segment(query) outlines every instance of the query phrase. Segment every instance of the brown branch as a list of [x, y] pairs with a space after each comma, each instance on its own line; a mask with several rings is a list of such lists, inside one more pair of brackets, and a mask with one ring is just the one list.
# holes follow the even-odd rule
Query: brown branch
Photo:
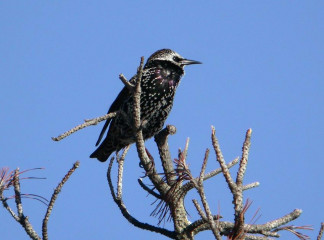
[[241, 236], [244, 236], [244, 229], [245, 213], [243, 205], [243, 180], [247, 165], [248, 159], [248, 155], [251, 143], [251, 139], [252, 129], [248, 129], [246, 133], [245, 140], [243, 144], [242, 151], [242, 155], [239, 168], [237, 172], [236, 183], [235, 191], [231, 193], [233, 194], [233, 200], [235, 213], [235, 217], [234, 222], [235, 220], [235, 226], [233, 230], [233, 239], [237, 238]]
[[[206, 215], [203, 212], [197, 201], [198, 200], [193, 200], [195, 206], [199, 214], [202, 218], [203, 219], [207, 219], [207, 221], [214, 235], [217, 240], [221, 240], [222, 239], [219, 231], [217, 227], [213, 218], [213, 216], [209, 207], [209, 205], [207, 201], [206, 196], [204, 192], [204, 188], [203, 186], [199, 186], [199, 188], [197, 189], [201, 199]], [[219, 219], [215, 220], [218, 221], [218, 220]]]
[[[282, 217], [264, 224], [244, 224], [244, 232], [248, 234], [261, 234], [267, 236], [281, 237], [280, 235], [274, 231], [279, 227], [288, 223], [294, 220], [300, 216], [301, 210], [297, 209], [292, 212]], [[194, 236], [201, 231], [210, 230], [209, 222], [205, 219], [200, 219], [188, 225], [184, 232], [192, 232]], [[218, 227], [220, 234], [227, 236], [231, 234], [232, 230], [234, 227], [234, 223], [225, 221], [218, 221]], [[215, 221], [220, 218], [218, 215], [212, 217]], [[248, 235], [248, 239], [255, 239], [251, 237], [253, 236]], [[284, 230], [283, 228], [279, 230]], [[259, 238], [254, 238], [257, 239]]]
[[215, 129], [212, 125], [212, 143], [217, 157], [217, 161], [218, 161], [222, 169], [223, 174], [228, 185], [232, 193], [235, 192], [236, 188], [236, 185], [231, 176], [228, 168], [225, 161], [219, 145], [218, 140], [216, 137], [215, 133]]
[[23, 218], [23, 210], [21, 200], [20, 186], [19, 175], [19, 168], [17, 168], [14, 173], [13, 180], [14, 189], [15, 195], [15, 200], [18, 216], [19, 218]]
[[61, 191], [63, 186], [68, 180], [73, 173], [79, 166], [79, 161], [78, 161], [74, 163], [73, 166], [64, 177], [55, 189], [53, 194], [52, 195], [51, 199], [46, 212], [45, 216], [43, 220], [42, 228], [42, 232], [43, 240], [48, 240], [48, 237], [47, 226], [50, 215], [54, 206], [54, 204], [58, 196], [58, 195]]
[[19, 218], [10, 207], [7, 202], [6, 200], [8, 200], [2, 196], [2, 193], [0, 198], [4, 207], [17, 222], [19, 222]]
[[193, 201], [194, 205], [196, 208], [201, 218], [207, 221], [207, 219], [205, 214], [199, 204], [197, 200], [195, 199], [191, 200]]
[[128, 151], [130, 147], [130, 145], [128, 145], [124, 150], [121, 157], [119, 158], [117, 158], [118, 166], [118, 173], [117, 190], [117, 198], [120, 199], [122, 198], [122, 186], [123, 172], [123, 168], [124, 160]]
[[[218, 168], [206, 174], [203, 179], [204, 181], [209, 179], [223, 172], [221, 168]], [[195, 187], [193, 183], [191, 182], [192, 181], [188, 182], [182, 186], [182, 190], [185, 194], [186, 193]], [[228, 169], [232, 167], [238, 163], [239, 158], [234, 159], [234, 160], [227, 164], [227, 167]], [[198, 178], [194, 179], [197, 181], [198, 181]]]
[[260, 236], [256, 236], [247, 234], [244, 236], [244, 240], [269, 240], [269, 238], [268, 237]]
[[200, 174], [199, 176], [198, 185], [201, 186], [203, 185], [203, 181], [205, 173], [206, 168], [209, 155], [209, 151], [210, 153], [209, 149], [206, 149], [205, 156], [203, 161], [203, 165], [202, 165]]
[[185, 147], [182, 153], [185, 160], [186, 158], [187, 160], [187, 157], [189, 145], [190, 138], [187, 138], [186, 142]]
[[[295, 210], [288, 214], [287, 214], [284, 216], [275, 220], [273, 220], [267, 223], [260, 225], [251, 225], [251, 229], [248, 229], [248, 232], [251, 233], [255, 233], [261, 231], [273, 231], [277, 228], [294, 220], [300, 216], [302, 212], [303, 211], [299, 209], [295, 209]], [[252, 230], [253, 228], [253, 232]]]
[[167, 185], [157, 173], [154, 165], [147, 154], [145, 148], [144, 140], [141, 128], [140, 109], [141, 84], [143, 69], [144, 61], [144, 57], [141, 57], [140, 65], [137, 70], [137, 77], [136, 81], [135, 90], [133, 94], [134, 106], [133, 112], [134, 120], [134, 127], [136, 142], [136, 146], [139, 158], [145, 170], [147, 175], [160, 193], [162, 192], [166, 193], [169, 188]]
[[193, 202], [199, 214], [202, 218], [203, 219], [207, 219], [207, 220], [214, 235], [217, 240], [221, 240], [222, 239], [218, 229], [215, 223], [208, 203], [206, 197], [204, 190], [203, 182], [203, 178], [205, 171], [208, 159], [209, 153], [209, 149], [206, 149], [206, 150], [201, 170], [199, 177], [197, 182], [191, 175], [191, 180], [194, 184], [198, 192], [205, 211], [206, 215], [204, 214], [197, 201], [198, 200], [193, 200]]
[[[107, 178], [109, 186], [110, 191], [114, 201], [116, 203], [122, 214], [128, 221], [129, 222], [135, 226], [142, 229], [151, 231], [159, 233], [172, 239], [176, 239], [175, 233], [166, 229], [158, 227], [156, 227], [147, 223], [145, 223], [141, 222], [132, 216], [127, 209], [126, 206], [123, 201], [122, 198], [118, 198], [115, 193], [111, 178], [111, 172], [114, 160], [113, 156], [110, 161], [107, 173]], [[122, 193], [119, 195], [122, 196]]]
[[153, 196], [158, 199], [162, 199], [161, 195], [157, 193], [143, 183], [142, 178], [140, 178], [139, 177], [138, 182], [143, 189]]
[[175, 170], [172, 162], [171, 155], [169, 150], [168, 141], [168, 136], [176, 133], [176, 129], [175, 126], [169, 125], [168, 125], [156, 135], [155, 136], [155, 141], [158, 147], [160, 158], [162, 163], [163, 171], [166, 177], [166, 181], [170, 187], [174, 182], [176, 180], [176, 176], [173, 174]]
[[236, 182], [237, 186], [240, 187], [243, 185], [243, 178], [245, 173], [248, 160], [248, 156], [251, 143], [251, 139], [252, 129], [248, 129], [246, 133], [246, 135], [242, 150], [242, 157], [240, 163], [239, 169], [237, 173]]
[[255, 183], [251, 183], [243, 186], [242, 189], [243, 191], [248, 190], [252, 188], [258, 187], [260, 184], [259, 182], [253, 182]]
[[131, 93], [135, 91], [134, 90], [135, 86], [127, 80], [123, 74], [121, 73], [119, 76], [119, 78], [123, 83], [125, 86]]
[[15, 195], [15, 199], [18, 216], [15, 218], [13, 212], [9, 207], [9, 206], [6, 208], [17, 221], [21, 224], [24, 229], [31, 239], [38, 240], [40, 240], [41, 239], [33, 228], [29, 221], [28, 217], [23, 214], [23, 209], [21, 201], [20, 183], [19, 176], [19, 169], [17, 168], [14, 173], [13, 178], [13, 183]]
[[317, 240], [321, 240], [323, 235], [324, 229], [324, 221], [323, 223], [322, 221], [321, 226], [317, 239]]
[[100, 117], [95, 118], [87, 120], [82, 124], [79, 125], [69, 130], [62, 134], [57, 137], [52, 137], [52, 140], [55, 141], [59, 141], [63, 139], [77, 131], [89, 126], [93, 125], [97, 125], [99, 122], [112, 118], [116, 117], [116, 116], [118, 113], [118, 111], [114, 112], [113, 112]]

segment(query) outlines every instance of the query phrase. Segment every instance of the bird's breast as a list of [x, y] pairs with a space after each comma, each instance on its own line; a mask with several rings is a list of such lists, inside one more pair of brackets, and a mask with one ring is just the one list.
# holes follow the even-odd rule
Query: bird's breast
[[152, 85], [155, 86], [155, 90], [160, 91], [174, 91], [177, 86], [180, 80], [181, 75], [171, 69], [165, 68], [156, 68], [153, 73]]

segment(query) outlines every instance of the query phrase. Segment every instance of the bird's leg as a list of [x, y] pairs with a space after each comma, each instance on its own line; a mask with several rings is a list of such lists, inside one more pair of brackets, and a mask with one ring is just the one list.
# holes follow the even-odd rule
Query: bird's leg
[[[146, 153], [151, 161], [151, 164], [147, 172], [150, 172], [154, 167], [155, 169], [155, 164], [153, 156], [151, 155], [147, 148], [145, 148]], [[142, 169], [144, 167], [140, 161], [139, 165]], [[145, 177], [147, 174], [146, 172]]]
[[148, 156], [151, 161], [151, 164], [150, 171], [152, 167], [153, 169], [155, 166], [154, 158], [153, 157], [150, 153], [146, 147], [145, 150]]

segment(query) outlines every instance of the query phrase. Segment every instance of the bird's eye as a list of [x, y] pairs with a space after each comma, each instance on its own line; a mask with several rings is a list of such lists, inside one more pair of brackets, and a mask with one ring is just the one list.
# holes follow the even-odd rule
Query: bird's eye
[[174, 56], [173, 59], [175, 62], [180, 62], [181, 60], [182, 59], [176, 56]]

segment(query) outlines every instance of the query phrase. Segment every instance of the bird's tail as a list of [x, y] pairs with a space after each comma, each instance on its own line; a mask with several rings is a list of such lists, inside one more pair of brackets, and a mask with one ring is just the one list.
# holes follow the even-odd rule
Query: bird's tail
[[90, 156], [90, 158], [96, 158], [101, 162], [105, 162], [109, 157], [116, 149], [110, 144], [107, 144], [106, 140], [101, 143], [101, 144]]

